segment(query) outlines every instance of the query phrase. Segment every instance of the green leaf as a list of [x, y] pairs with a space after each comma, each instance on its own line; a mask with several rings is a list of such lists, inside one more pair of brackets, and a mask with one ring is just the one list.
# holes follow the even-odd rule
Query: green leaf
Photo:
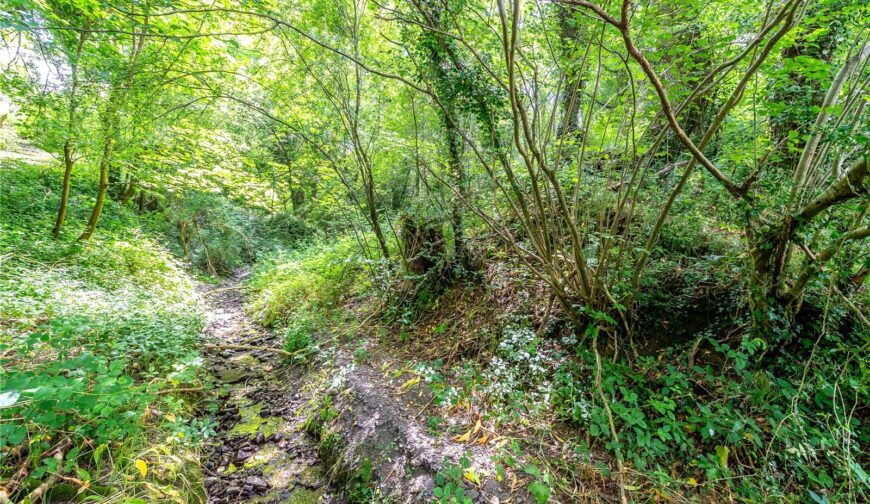
[[550, 493], [550, 488], [539, 481], [535, 481], [528, 485], [528, 489], [529, 493], [533, 496], [538, 504], [544, 504], [548, 502]]
[[715, 450], [716, 452], [717, 459], [721, 467], [727, 469], [728, 465], [728, 459], [730, 451], [729, 447], [723, 446], [716, 446]]

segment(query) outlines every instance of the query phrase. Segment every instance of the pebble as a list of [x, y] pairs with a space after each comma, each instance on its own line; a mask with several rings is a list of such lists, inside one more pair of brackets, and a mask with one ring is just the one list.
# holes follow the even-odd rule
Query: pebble
[[269, 488], [270, 485], [262, 478], [255, 476], [251, 476], [244, 480], [245, 484], [250, 486], [255, 489], [261, 490]]

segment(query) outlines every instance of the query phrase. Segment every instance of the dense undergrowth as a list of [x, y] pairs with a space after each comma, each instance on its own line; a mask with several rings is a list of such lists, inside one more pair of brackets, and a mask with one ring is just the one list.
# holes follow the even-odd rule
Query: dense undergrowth
[[[185, 502], [201, 493], [195, 447], [210, 430], [208, 423], [194, 419], [194, 398], [203, 387], [197, 343], [204, 318], [192, 281], [176, 258], [149, 232], [149, 224], [133, 210], [110, 202], [104, 215], [105, 228], [86, 244], [73, 241], [69, 232], [54, 241], [46, 230], [51, 228], [60, 197], [53, 190], [58, 173], [52, 168], [5, 163], [0, 170], [0, 229], [0, 331], [0, 404], [3, 420], [0, 426], [3, 479], [16, 478], [19, 482], [11, 498], [21, 501], [44, 479], [55, 473], [70, 475], [49, 490], [54, 499], [74, 497], [131, 502]], [[81, 210], [91, 198], [89, 185], [73, 187], [70, 222], [82, 222]]]
[[[445, 422], [443, 417], [475, 411], [488, 429], [514, 440], [501, 448], [500, 467], [511, 468], [529, 479], [538, 495], [580, 499], [586, 490], [615, 492], [613, 487], [595, 481], [616, 481], [616, 457], [625, 457], [626, 488], [632, 500], [691, 498], [704, 500], [850, 502], [864, 500], [868, 490], [865, 447], [870, 437], [864, 418], [868, 378], [860, 345], [869, 335], [845, 307], [831, 301], [815, 307], [809, 299], [805, 311], [818, 311], [821, 324], [804, 326], [786, 350], [768, 347], [751, 337], [741, 290], [745, 287], [726, 266], [736, 255], [726, 242], [678, 254], [666, 247], [702, 241], [703, 227], [671, 228], [653, 270], [660, 281], [648, 283], [639, 299], [640, 309], [648, 309], [633, 341], [614, 346], [611, 338], [591, 328], [578, 328], [557, 310], [542, 318], [546, 300], [498, 290], [505, 285], [529, 285], [524, 270], [497, 253], [497, 243], [492, 243], [484, 271], [467, 275], [440, 294], [424, 293], [426, 302], [407, 313], [408, 300], [394, 289], [420, 292], [421, 276], [383, 270], [379, 278], [371, 276], [350, 239], [319, 245], [288, 255], [277, 255], [262, 263], [250, 281], [253, 313], [263, 322], [286, 328], [289, 351], [316, 345], [309, 335], [332, 328], [343, 312], [364, 319], [380, 350], [407, 360], [434, 398], [427, 422], [433, 434], [446, 431], [461, 438], [466, 427]], [[593, 342], [598, 341], [601, 388], [608, 402], [601, 401]], [[467, 323], [480, 313], [490, 313], [484, 325]], [[485, 308], [512, 305], [512, 311], [495, 313]], [[608, 409], [612, 415], [616, 436], [611, 432]], [[432, 352], [421, 353], [417, 341]], [[394, 291], [384, 297], [385, 284]]]

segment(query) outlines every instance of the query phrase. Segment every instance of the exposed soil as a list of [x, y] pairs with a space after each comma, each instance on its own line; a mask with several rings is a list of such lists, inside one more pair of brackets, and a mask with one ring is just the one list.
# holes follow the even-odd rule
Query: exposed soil
[[[485, 429], [479, 430], [470, 442], [458, 442], [445, 432], [435, 433], [424, 427], [425, 412], [432, 398], [422, 382], [407, 388], [407, 375], [391, 377], [391, 366], [379, 358], [366, 364], [355, 364], [347, 350], [339, 349], [335, 357], [334, 385], [327, 390], [338, 413], [326, 430], [341, 434], [344, 463], [358, 468], [364, 459], [370, 463], [374, 477], [374, 485], [380, 495], [390, 497], [392, 502], [411, 503], [433, 502], [433, 490], [436, 485], [436, 476], [444, 467], [445, 460], [455, 464], [464, 456], [469, 460], [472, 471], [481, 480], [475, 485], [463, 480], [467, 497], [475, 504], [533, 503], [523, 485], [511, 492], [507, 482], [497, 482], [495, 469], [496, 449], [493, 443], [474, 443], [488, 435]], [[459, 418], [448, 417], [444, 420], [449, 424], [463, 421]]]
[[[217, 433], [205, 451], [203, 469], [209, 503], [290, 503], [341, 502], [331, 495], [318, 452], [316, 441], [300, 427], [303, 421], [302, 408], [309, 400], [300, 393], [303, 377], [300, 371], [284, 364], [278, 354], [264, 350], [213, 349], [206, 360], [219, 388], [218, 405], [215, 417], [218, 422]], [[217, 286], [202, 286], [209, 309], [204, 337], [208, 343], [219, 345], [247, 345], [261, 347], [281, 348], [280, 338], [252, 324], [244, 314], [242, 294], [238, 288], [245, 275], [239, 272], [236, 277]]]

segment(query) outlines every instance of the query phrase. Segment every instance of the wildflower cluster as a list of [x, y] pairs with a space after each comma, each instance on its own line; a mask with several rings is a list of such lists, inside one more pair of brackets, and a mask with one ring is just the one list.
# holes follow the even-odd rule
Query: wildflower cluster
[[497, 355], [492, 358], [487, 369], [483, 374], [486, 384], [484, 390], [493, 400], [505, 403], [517, 402], [525, 397], [524, 404], [532, 404], [537, 408], [544, 408], [550, 403], [551, 385], [548, 379], [548, 369], [553, 357], [541, 347], [541, 342], [531, 329], [515, 327], [506, 330], [504, 336], [497, 349]]

